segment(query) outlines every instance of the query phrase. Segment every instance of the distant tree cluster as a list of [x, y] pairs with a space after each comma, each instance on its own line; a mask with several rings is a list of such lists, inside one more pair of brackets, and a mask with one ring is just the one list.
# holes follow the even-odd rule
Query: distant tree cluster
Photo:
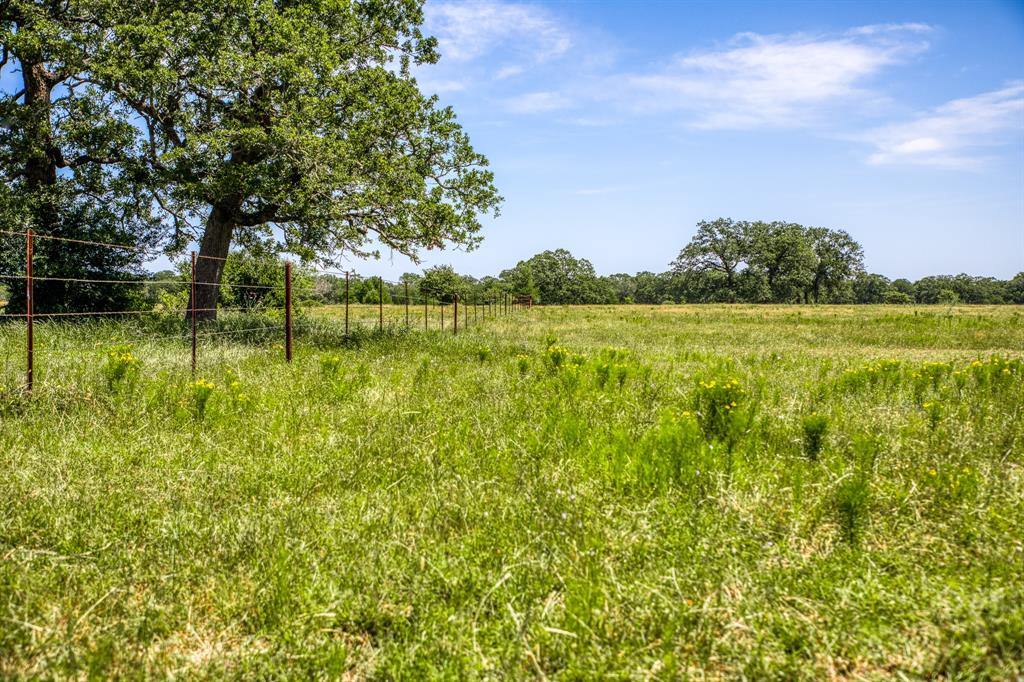
[[[1024, 304], [1024, 273], [1019, 273], [1010, 280], [971, 276], [966, 274], [933, 276], [924, 277], [915, 282], [905, 279], [891, 280], [881, 275], [861, 272], [821, 302], [851, 304]], [[602, 278], [612, 284], [615, 294], [612, 302], [653, 304], [666, 303], [699, 303], [729, 300], [724, 291], [709, 287], [707, 279], [700, 277], [685, 277], [669, 271], [663, 273], [641, 272], [635, 275], [617, 274]], [[765, 300], [737, 297], [736, 302], [770, 302]], [[793, 299], [787, 302], [799, 302], [803, 299]]]
[[928, 276], [911, 283], [908, 279], [889, 280], [883, 276], [875, 274], [862, 274], [853, 283], [855, 303], [902, 303], [947, 304], [959, 303], [974, 304], [1024, 304], [1024, 272], [1020, 272], [1010, 280], [1000, 280], [990, 277], [971, 276], [966, 274], [952, 275]]
[[851, 285], [857, 275], [863, 272], [863, 248], [845, 231], [782, 222], [742, 221], [720, 218], [713, 221], [700, 221], [695, 235], [671, 265], [671, 271], [683, 280], [680, 298], [695, 302], [710, 301], [733, 302], [832, 302], [848, 299]]
[[591, 263], [563, 249], [542, 252], [489, 280], [492, 290], [531, 295], [538, 303], [557, 304], [745, 302], [749, 303], [862, 303], [981, 304], [1024, 303], [1024, 272], [1007, 281], [966, 275], [925, 277], [915, 282], [904, 279], [891, 280], [865, 271], [863, 247], [846, 231], [779, 221], [737, 221], [721, 218], [698, 223], [696, 233], [665, 272], [620, 273], [599, 277]]
[[592, 264], [585, 259], [576, 259], [565, 248], [552, 251], [545, 251], [519, 263], [515, 267], [500, 273], [500, 279], [516, 294], [532, 295], [535, 300], [563, 304], [582, 304], [607, 302], [613, 296], [609, 281], [597, 276]]
[[[450, 304], [458, 295], [459, 301], [477, 303], [499, 300], [502, 294], [511, 293], [511, 287], [494, 277], [476, 278], [456, 273], [451, 266], [441, 265], [425, 269], [423, 273], [404, 273], [397, 282], [383, 280], [378, 277], [364, 277], [356, 273], [351, 274], [349, 282], [349, 301], [353, 303], [376, 304], [382, 299], [383, 303], [405, 303], [407, 293], [411, 301]], [[336, 304], [345, 301], [345, 278], [337, 275], [310, 273], [310, 286], [297, 293], [299, 299], [307, 303]]]
[[845, 231], [785, 222], [741, 221], [721, 218], [698, 223], [695, 235], [664, 273], [640, 272], [635, 275], [617, 274], [604, 278], [614, 290], [614, 302], [651, 304], [667, 302], [697, 303], [710, 302], [782, 303], [939, 304], [967, 303], [972, 304], [1024, 303], [1024, 272], [1007, 281], [963, 274], [925, 277], [915, 282], [904, 279], [890, 280], [882, 275], [865, 272], [863, 247]]
[[[457, 293], [462, 300], [475, 301], [498, 298], [503, 293], [532, 296], [534, 302], [546, 304], [640, 304], [728, 302], [759, 303], [928, 304], [1024, 304], [1024, 272], [1007, 281], [963, 274], [924, 277], [915, 283], [903, 278], [894, 280], [865, 271], [863, 247], [845, 231], [785, 222], [739, 221], [723, 218], [698, 223], [696, 233], [665, 272], [619, 273], [600, 277], [589, 260], [576, 258], [566, 249], [544, 251], [501, 272], [499, 276], [479, 279], [458, 274], [449, 265], [427, 269], [423, 274], [405, 273], [400, 284], [385, 284], [385, 300], [403, 301], [405, 282], [414, 296], [448, 302]], [[367, 296], [354, 293], [352, 301], [377, 302], [375, 284]], [[336, 293], [330, 294], [333, 301], [342, 300]]]

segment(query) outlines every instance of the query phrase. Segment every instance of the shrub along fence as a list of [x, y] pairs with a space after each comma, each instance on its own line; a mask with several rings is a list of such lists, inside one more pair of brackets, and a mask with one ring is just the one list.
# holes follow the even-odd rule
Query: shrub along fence
[[[155, 318], [171, 323], [172, 333], [140, 334], [137, 338], [177, 340], [190, 350], [191, 368], [194, 375], [198, 366], [201, 340], [245, 334], [265, 339], [282, 339], [283, 343], [275, 343], [288, 362], [292, 360], [296, 336], [296, 304], [291, 261], [283, 262], [283, 280], [279, 283], [243, 284], [220, 282], [200, 282], [196, 280], [197, 261], [207, 257], [191, 252], [190, 278], [161, 280], [135, 277], [122, 279], [65, 277], [49, 272], [42, 276], [33, 273], [35, 240], [44, 239], [111, 249], [128, 249], [154, 257], [161, 254], [133, 245], [115, 244], [24, 232], [0, 230], [0, 234], [24, 241], [24, 272], [0, 274], [0, 280], [10, 288], [24, 286], [25, 298], [23, 312], [0, 312], [0, 323], [24, 325], [25, 353], [25, 389], [31, 391], [35, 384], [37, 324], [43, 322], [61, 320]], [[317, 274], [344, 277], [344, 288], [336, 304], [325, 306], [320, 302], [313, 310], [324, 310], [316, 317], [342, 325], [345, 340], [358, 332], [375, 331], [382, 332], [388, 327], [400, 327], [411, 330], [431, 331], [458, 333], [494, 318], [532, 307], [532, 301], [508, 295], [464, 297], [454, 293], [443, 300], [410, 289], [409, 284], [374, 278], [378, 287], [373, 304], [353, 302], [353, 272], [325, 270]], [[161, 302], [137, 309], [97, 310], [68, 310], [52, 300], [39, 307], [34, 286], [43, 282], [74, 286], [106, 287], [131, 286], [155, 289], [166, 287], [182, 299], [187, 295], [187, 305], [177, 307]], [[229, 287], [233, 295], [248, 302], [244, 305], [196, 307], [198, 287]], [[281, 301], [277, 306], [255, 303], [266, 299]], [[385, 284], [392, 302], [385, 303]], [[232, 315], [229, 324], [224, 324], [224, 314]], [[168, 324], [156, 325], [165, 330]]]

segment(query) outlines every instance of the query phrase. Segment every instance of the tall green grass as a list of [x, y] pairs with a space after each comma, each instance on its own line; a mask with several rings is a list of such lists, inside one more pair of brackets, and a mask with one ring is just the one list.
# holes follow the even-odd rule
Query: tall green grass
[[[202, 337], [198, 375], [191, 377], [187, 339], [159, 338], [182, 330], [145, 324], [38, 325], [37, 390], [29, 397], [20, 392], [22, 327], [0, 326], [0, 606], [0, 677], [65, 677], [644, 678], [719, 676], [782, 679], [928, 677], [1009, 679], [1024, 674], [1024, 352], [1024, 319], [1019, 308], [901, 309], [883, 307], [627, 306], [535, 309], [444, 334], [404, 329], [402, 309], [392, 309], [382, 334], [365, 325], [345, 339], [334, 310], [301, 317], [294, 363], [284, 363], [280, 329]], [[224, 320], [217, 331], [247, 328], [251, 320]]]

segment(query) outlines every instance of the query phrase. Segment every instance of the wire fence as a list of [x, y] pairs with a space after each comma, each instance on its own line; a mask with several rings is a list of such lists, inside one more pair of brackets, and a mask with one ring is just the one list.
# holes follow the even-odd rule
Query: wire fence
[[[58, 324], [79, 324], [92, 319], [114, 323], [109, 342], [163, 342], [181, 345], [195, 375], [205, 352], [214, 341], [241, 340], [281, 353], [291, 363], [297, 341], [303, 334], [330, 326], [341, 343], [355, 336], [394, 330], [450, 333], [454, 335], [475, 328], [492, 319], [532, 307], [532, 299], [503, 292], [483, 292], [433, 297], [406, 282], [389, 281], [378, 277], [360, 278], [351, 271], [323, 270], [315, 275], [335, 277], [342, 290], [313, 300], [307, 290], [295, 291], [292, 262], [283, 263], [280, 283], [244, 283], [198, 280], [197, 274], [204, 259], [226, 261], [220, 257], [192, 253], [189, 278], [165, 279], [90, 277], [57, 273], [35, 274], [35, 241], [43, 239], [107, 249], [123, 249], [151, 256], [158, 254], [137, 246], [0, 229], [0, 235], [24, 241], [24, 271], [11, 274], [0, 273], [0, 283], [11, 289], [24, 286], [24, 311], [0, 313], [4, 340], [24, 335], [24, 389], [30, 392], [37, 383], [36, 370], [41, 356], [66, 356], [80, 351], [81, 345], [60, 342], [66, 335], [55, 334], [41, 344], [39, 336]], [[66, 286], [167, 288], [186, 304], [173, 305], [164, 301], [128, 309], [92, 310], [65, 310], [65, 301], [37, 300], [36, 285], [42, 283], [58, 283]], [[246, 304], [220, 305], [221, 293], [230, 292], [232, 301]], [[6, 369], [10, 369], [14, 354], [5, 352]], [[376, 284], [376, 292], [366, 290]], [[282, 305], [267, 305], [268, 300]]]

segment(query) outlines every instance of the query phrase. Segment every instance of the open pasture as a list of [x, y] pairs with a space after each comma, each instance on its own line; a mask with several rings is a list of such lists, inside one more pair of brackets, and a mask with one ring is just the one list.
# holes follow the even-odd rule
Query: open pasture
[[385, 332], [341, 337], [338, 308], [312, 308], [299, 320], [295, 362], [285, 364], [277, 331], [205, 337], [197, 377], [190, 376], [187, 344], [120, 323], [37, 324], [37, 391], [20, 393], [23, 327], [0, 326], [4, 373], [0, 387], [0, 677], [13, 678], [87, 676], [632, 679], [739, 676], [762, 679], [1011, 678], [1024, 674], [1024, 317], [1021, 307], [662, 306], [538, 307], [445, 334], [402, 329], [403, 307], [390, 306]]

